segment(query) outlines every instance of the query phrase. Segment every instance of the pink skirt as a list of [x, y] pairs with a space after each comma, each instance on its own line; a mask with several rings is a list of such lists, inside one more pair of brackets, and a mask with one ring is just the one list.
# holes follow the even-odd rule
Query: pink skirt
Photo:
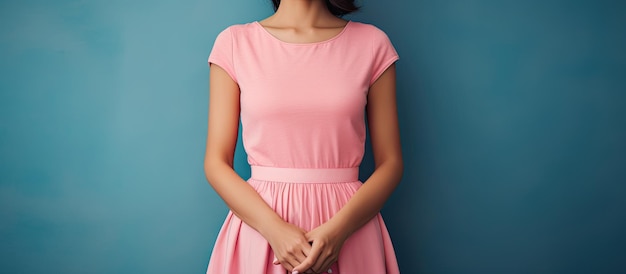
[[[362, 184], [358, 179], [358, 168], [326, 169], [301, 169], [264, 167], [252, 166], [252, 178], [247, 181], [274, 210], [280, 216], [286, 221], [309, 231], [324, 223], [343, 207]], [[247, 225], [231, 212], [229, 212], [217, 238], [207, 269], [207, 274], [285, 274], [286, 270], [280, 265], [273, 265], [274, 255], [268, 242], [255, 230]], [[341, 273], [345, 274], [360, 273], [392, 274], [400, 273], [390, 237], [380, 213], [345, 240], [338, 260], [327, 273]]]

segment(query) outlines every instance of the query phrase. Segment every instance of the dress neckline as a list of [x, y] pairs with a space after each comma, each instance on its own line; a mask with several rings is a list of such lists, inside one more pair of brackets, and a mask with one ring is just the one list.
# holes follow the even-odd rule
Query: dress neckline
[[291, 45], [302, 46], [313, 45], [317, 45], [331, 42], [341, 37], [346, 31], [352, 23], [352, 21], [348, 20], [346, 24], [339, 33], [334, 36], [322, 41], [304, 43], [288, 42], [280, 39], [273, 34], [269, 31], [258, 21], [254, 21], [253, 24], [258, 26], [262, 31], [272, 39], [284, 44]]

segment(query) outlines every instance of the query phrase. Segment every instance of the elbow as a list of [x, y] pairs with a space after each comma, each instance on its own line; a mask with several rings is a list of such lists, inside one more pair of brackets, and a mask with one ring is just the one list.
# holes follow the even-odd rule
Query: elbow
[[210, 183], [212, 181], [211, 178], [213, 168], [210, 161], [208, 161], [205, 157], [203, 168], [205, 177], [207, 181], [208, 182]]
[[395, 180], [396, 184], [396, 187], [401, 182], [404, 172], [404, 162], [402, 159], [402, 157], [398, 157], [398, 159], [394, 160], [394, 163], [393, 163], [395, 171], [396, 176]]
[[218, 172], [216, 172], [219, 168], [219, 162], [214, 159], [210, 157], [205, 157], [203, 168], [204, 170], [205, 177], [208, 183], [211, 184], [214, 180], [215, 174]]
[[391, 171], [392, 175], [391, 181], [395, 183], [395, 186], [399, 185], [400, 182], [403, 176], [404, 170], [404, 162], [401, 155], [399, 155], [392, 157], [388, 157], [385, 162], [389, 167]]
[[376, 169], [384, 169], [388, 177], [388, 181], [396, 187], [400, 182], [403, 176], [404, 170], [404, 163], [401, 156], [396, 157], [389, 157], [381, 161]]
[[223, 157], [207, 155], [205, 157], [203, 166], [205, 177], [209, 184], [213, 185], [213, 183], [218, 179], [216, 178], [222, 176], [219, 174], [224, 174], [224, 171], [228, 169], [233, 169], [233, 161], [227, 158]]

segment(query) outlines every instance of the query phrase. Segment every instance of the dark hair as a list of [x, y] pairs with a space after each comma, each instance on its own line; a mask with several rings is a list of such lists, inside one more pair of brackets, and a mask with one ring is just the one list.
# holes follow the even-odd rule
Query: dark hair
[[[336, 16], [340, 16], [357, 11], [359, 7], [355, 5], [354, 0], [325, 0], [326, 5], [330, 12]], [[281, 0], [272, 0], [274, 6], [274, 10], [277, 10]]]

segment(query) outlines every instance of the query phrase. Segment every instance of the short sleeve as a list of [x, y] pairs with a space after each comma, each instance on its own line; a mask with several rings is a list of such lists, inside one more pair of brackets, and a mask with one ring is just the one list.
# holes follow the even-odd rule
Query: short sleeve
[[209, 66], [211, 63], [219, 66], [226, 71], [231, 78], [237, 83], [237, 80], [234, 68], [233, 53], [233, 37], [231, 28], [229, 27], [222, 31], [216, 38], [213, 47], [209, 56], [208, 60]]
[[395, 62], [399, 59], [399, 56], [387, 35], [381, 30], [375, 27], [372, 41], [373, 45], [372, 50], [373, 48], [372, 71], [371, 78], [369, 83], [370, 87], [383, 73], [389, 67]]

